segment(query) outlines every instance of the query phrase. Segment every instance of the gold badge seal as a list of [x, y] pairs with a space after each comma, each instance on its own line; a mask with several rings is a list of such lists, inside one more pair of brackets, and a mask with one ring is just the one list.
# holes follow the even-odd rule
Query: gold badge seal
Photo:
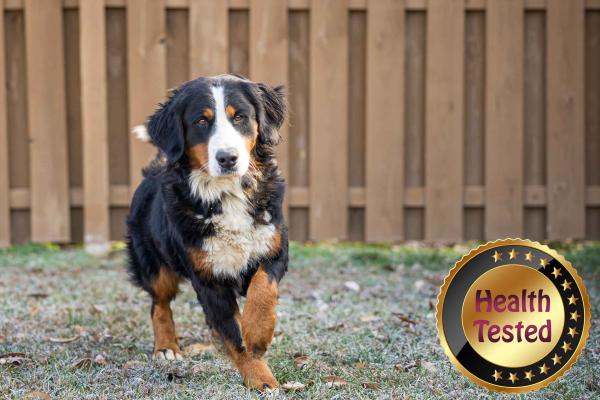
[[519, 239], [505, 239], [485, 244], [472, 251], [455, 264], [444, 281], [438, 300], [436, 317], [439, 339], [449, 359], [467, 378], [481, 386], [498, 392], [521, 393], [539, 389], [552, 383], [570, 369], [581, 353], [589, 333], [591, 317], [589, 299], [583, 282], [571, 264], [555, 251], [540, 243]]

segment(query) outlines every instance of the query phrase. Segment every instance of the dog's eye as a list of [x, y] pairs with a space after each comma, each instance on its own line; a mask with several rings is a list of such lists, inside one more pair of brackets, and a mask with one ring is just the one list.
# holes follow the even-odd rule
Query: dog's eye
[[241, 114], [236, 114], [233, 119], [233, 122], [236, 123], [240, 123], [244, 120], [244, 116]]
[[208, 125], [208, 119], [204, 117], [202, 117], [198, 119], [195, 124], [199, 126], [204, 127]]

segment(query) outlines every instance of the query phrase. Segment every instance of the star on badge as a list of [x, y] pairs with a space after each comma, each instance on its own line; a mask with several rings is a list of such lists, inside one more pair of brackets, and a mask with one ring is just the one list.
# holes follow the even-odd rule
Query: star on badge
[[515, 373], [509, 373], [509, 377], [508, 379], [514, 384], [518, 379], [517, 374]]
[[490, 375], [495, 379], [493, 380], [498, 381], [498, 379], [502, 379], [502, 373], [501, 371], [493, 370], [495, 371], [494, 374]]
[[561, 361], [562, 357], [555, 353], [555, 355], [552, 359], [554, 365], [561, 364]]
[[525, 260], [527, 261], [531, 261], [529, 262], [533, 261], [533, 254], [530, 252], [529, 252], [525, 254]]
[[509, 255], [509, 259], [511, 259], [511, 260], [516, 258], [518, 254], [518, 252], [516, 252], [514, 248], [508, 253]]
[[560, 268], [553, 268], [553, 272], [551, 273], [555, 278], [555, 279], [562, 275], [561, 270], [560, 272]]
[[547, 260], [542, 258], [541, 260], [540, 258], [540, 262], [539, 262], [542, 267], [546, 267], [548, 265], [548, 261]]
[[493, 258], [495, 262], [497, 262], [502, 259], [502, 253], [500, 253], [497, 251], [495, 251], [493, 256], [491, 257]]
[[571, 297], [568, 298], [569, 302], [569, 305], [573, 304], [574, 306], [579, 299], [572, 294]]
[[573, 339], [577, 334], [578, 336], [578, 333], [576, 329], [577, 328], [569, 328], [569, 332], [567, 334], [571, 336]]
[[525, 372], [525, 379], [528, 379], [531, 383], [533, 376], [534, 378], [534, 375], [532, 371], [530, 370]]
[[563, 345], [561, 347], [565, 353], [568, 351], [572, 350], [570, 343], [569, 343], [565, 341], [564, 341]]
[[578, 314], [577, 310], [574, 312], [570, 313], [570, 319], [575, 321], [576, 323], [578, 319], [578, 318], [582, 316]]
[[547, 373], [549, 369], [546, 365], [545, 362], [543, 365], [539, 367], [540, 369], [540, 373], [543, 374], [547, 374]]
[[572, 282], [569, 282], [565, 279], [563, 283], [560, 285], [562, 286], [564, 291], [565, 291], [569, 289], [570, 291]]

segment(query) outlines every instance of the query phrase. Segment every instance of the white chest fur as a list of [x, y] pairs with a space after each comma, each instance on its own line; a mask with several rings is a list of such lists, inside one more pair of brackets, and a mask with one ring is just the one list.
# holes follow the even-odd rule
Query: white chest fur
[[211, 265], [213, 274], [217, 276], [231, 276], [235, 277], [247, 266], [250, 261], [255, 260], [271, 251], [271, 244], [276, 231], [273, 224], [256, 224], [249, 212], [248, 201], [243, 193], [227, 193], [222, 199], [222, 213], [214, 216], [207, 221], [213, 224], [216, 234], [204, 240], [203, 249], [206, 253], [207, 260]]

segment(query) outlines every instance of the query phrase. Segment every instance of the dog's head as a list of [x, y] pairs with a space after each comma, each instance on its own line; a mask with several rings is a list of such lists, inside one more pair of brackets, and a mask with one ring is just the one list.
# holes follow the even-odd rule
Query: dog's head
[[163, 152], [170, 163], [187, 162], [192, 169], [201, 170], [212, 177], [243, 176], [248, 170], [255, 154], [261, 153], [277, 144], [279, 137], [278, 131], [286, 117], [286, 103], [282, 86], [272, 87], [250, 81], [235, 75], [224, 75], [216, 77], [202, 78], [187, 82], [173, 91], [170, 97], [150, 118], [148, 124], [148, 133], [151, 139]]

